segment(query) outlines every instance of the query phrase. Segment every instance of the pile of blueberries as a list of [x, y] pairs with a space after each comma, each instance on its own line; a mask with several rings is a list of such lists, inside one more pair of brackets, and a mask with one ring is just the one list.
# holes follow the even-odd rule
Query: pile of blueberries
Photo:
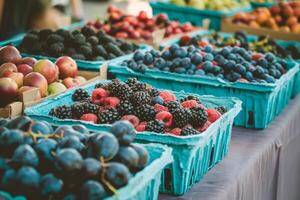
[[121, 64], [137, 72], [145, 73], [147, 69], [157, 70], [182, 74], [193, 75], [205, 75], [211, 77], [217, 77], [232, 82], [238, 81], [245, 82], [273, 83], [285, 73], [287, 69], [287, 63], [285, 60], [275, 57], [272, 53], [262, 54], [252, 52], [240, 47], [226, 47], [218, 49], [215, 49], [208, 45], [202, 48], [197, 48], [193, 46], [181, 47], [176, 44], [174, 44], [167, 49], [160, 52], [155, 50], [151, 50], [146, 52], [140, 51], [136, 51], [131, 59], [125, 61]]
[[132, 176], [146, 166], [148, 161], [148, 152], [143, 146], [136, 144], [132, 144], [136, 134], [135, 130], [129, 122], [123, 121], [116, 122], [109, 132], [90, 133], [84, 126], [78, 125], [54, 128], [46, 122], [42, 121], [34, 121], [27, 117], [23, 116], [12, 120], [4, 119], [0, 119], [0, 191], [5, 191], [9, 193], [13, 196], [18, 195], [24, 196], [28, 199], [66, 199], [70, 200], [81, 199], [89, 200], [94, 199], [102, 199], [113, 194], [117, 189], [126, 185]]

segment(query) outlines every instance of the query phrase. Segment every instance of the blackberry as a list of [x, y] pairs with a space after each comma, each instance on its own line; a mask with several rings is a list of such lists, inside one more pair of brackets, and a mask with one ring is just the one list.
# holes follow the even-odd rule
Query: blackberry
[[21, 45], [25, 47], [28, 47], [32, 45], [32, 43], [40, 42], [39, 41], [39, 39], [37, 35], [31, 34], [26, 34], [23, 39]]
[[152, 87], [148, 89], [148, 92], [151, 97], [154, 97], [159, 96], [159, 90], [155, 88], [152, 88]]
[[83, 45], [79, 46], [78, 51], [78, 52], [82, 54], [87, 58], [87, 57], [91, 57], [93, 53], [92, 48], [85, 44], [86, 45]]
[[122, 100], [129, 100], [132, 96], [133, 93], [130, 87], [126, 84], [122, 83], [119, 81], [113, 81], [110, 86], [109, 88], [110, 92], [111, 95], [117, 97]]
[[191, 118], [191, 114], [190, 110], [189, 110], [182, 108], [178, 108], [176, 109], [172, 111], [171, 112], [172, 116], [173, 114], [173, 123], [174, 127], [178, 127], [181, 128], [187, 125], [189, 122]]
[[117, 45], [110, 43], [106, 45], [106, 50], [111, 53], [117, 56], [117, 57], [125, 55], [124, 54], [123, 52]]
[[108, 89], [108, 84], [106, 83], [98, 83], [95, 85], [95, 89], [99, 88]]
[[97, 37], [96, 36], [92, 36], [88, 38], [87, 41], [88, 42], [93, 46], [96, 46], [97, 45], [99, 41]]
[[93, 47], [93, 51], [94, 55], [99, 56], [106, 58], [107, 58], [108, 54], [104, 47], [100, 45], [95, 46]]
[[226, 107], [224, 106], [218, 106], [220, 107], [215, 107], [215, 111], [216, 110], [221, 113], [219, 114], [223, 114], [222, 115], [228, 111]]
[[142, 105], [149, 104], [151, 103], [151, 99], [152, 99], [150, 95], [147, 92], [141, 91], [137, 92], [135, 92], [132, 96], [131, 100], [132, 100], [133, 105]]
[[41, 41], [45, 41], [49, 35], [53, 33], [54, 32], [50, 29], [45, 29], [41, 30], [38, 34], [38, 35]]
[[96, 31], [95, 33], [94, 29], [90, 28], [92, 27], [85, 26], [83, 27], [82, 27], [81, 31], [83, 35], [87, 36], [85, 37], [95, 36], [96, 35]]
[[126, 81], [126, 85], [127, 84], [130, 86], [133, 91], [134, 92], [141, 91], [145, 91], [147, 87], [147, 84], [143, 83], [139, 81], [135, 78], [130, 78]]
[[163, 133], [164, 129], [164, 123], [160, 121], [156, 120], [151, 120], [153, 121], [149, 121], [146, 126], [146, 131], [149, 131], [159, 133]]
[[46, 41], [48, 45], [50, 45], [54, 43], [58, 43], [63, 42], [64, 38], [63, 40], [63, 37], [57, 34], [53, 33], [54, 34], [51, 34], [48, 36]]
[[134, 108], [132, 104], [127, 100], [123, 100], [123, 102], [122, 100], [118, 106], [117, 105], [117, 110], [121, 116], [133, 114], [134, 112]]
[[84, 114], [90, 113], [97, 114], [98, 114], [99, 110], [99, 107], [97, 105], [89, 103], [90, 102], [78, 102], [74, 104], [71, 107], [73, 116], [77, 118], [79, 118]]
[[117, 110], [115, 109], [108, 109], [110, 110], [106, 110], [102, 112], [99, 112], [98, 116], [99, 118], [99, 123], [102, 124], [109, 124], [113, 123], [121, 118]]
[[81, 88], [77, 89], [76, 89], [72, 96], [72, 100], [75, 101], [81, 101], [86, 99], [90, 97], [90, 96], [86, 90]]
[[208, 118], [208, 114], [207, 113], [204, 109], [205, 108], [199, 107], [195, 107], [190, 109], [192, 115], [191, 120], [191, 124], [196, 127], [202, 127], [206, 122]]
[[181, 134], [183, 136], [192, 135], [196, 135], [201, 133], [195, 129], [191, 127], [186, 127], [182, 129]]
[[156, 114], [156, 110], [151, 106], [147, 104], [139, 106], [135, 109], [135, 114], [140, 120], [145, 121], [149, 121], [153, 120]]
[[48, 51], [49, 55], [53, 56], [54, 57], [60, 56], [63, 52], [64, 51], [64, 47], [63, 43], [54, 43], [50, 45]]
[[71, 108], [65, 105], [61, 105], [63, 106], [60, 106], [53, 108], [50, 110], [49, 115], [52, 116], [62, 119], [71, 119], [72, 117], [72, 112]]
[[201, 102], [199, 98], [191, 95], [190, 95], [182, 99], [180, 99], [180, 101], [181, 103], [188, 100], [193, 100], [197, 101], [197, 103], [201, 104]]
[[177, 109], [178, 109], [182, 108], [181, 104], [179, 102], [175, 101], [171, 101], [165, 104], [165, 105], [168, 109], [170, 113], [171, 111], [171, 113]]
[[86, 59], [84, 55], [82, 54], [73, 54], [72, 57], [73, 59], [78, 60], [85, 60]]
[[67, 30], [63, 29], [58, 29], [54, 32], [57, 34], [63, 37], [63, 38], [67, 38], [70, 37], [71, 33]]
[[73, 39], [74, 44], [80, 46], [80, 45], [84, 45], [86, 43], [86, 39], [84, 35], [80, 33], [79, 33], [75, 35], [74, 36], [74, 41]]

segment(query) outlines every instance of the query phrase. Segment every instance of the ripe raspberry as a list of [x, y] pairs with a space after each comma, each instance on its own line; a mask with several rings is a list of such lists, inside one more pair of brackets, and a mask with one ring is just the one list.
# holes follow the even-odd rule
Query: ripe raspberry
[[145, 131], [146, 129], [146, 124], [141, 124], [143, 123], [140, 124], [134, 128], [136, 128], [136, 131], [141, 132]]
[[206, 130], [207, 130], [207, 129], [211, 124], [211, 122], [207, 121], [203, 126], [203, 127], [197, 129], [198, 131], [202, 133], [203, 132]]
[[86, 114], [85, 114], [80, 117], [80, 120], [91, 122], [95, 124], [96, 122], [97, 124], [98, 119], [97, 115], [90, 113]]
[[195, 107], [197, 107], [199, 105], [196, 100], [187, 100], [181, 103], [181, 105], [185, 108], [190, 108], [188, 109]]
[[208, 121], [212, 123], [214, 122], [221, 117], [221, 116], [220, 112], [212, 108], [207, 109], [206, 111], [208, 115]]
[[101, 103], [104, 107], [109, 108], [115, 108], [119, 105], [120, 101], [117, 97], [106, 97], [101, 99]]
[[176, 96], [170, 92], [168, 91], [161, 91], [159, 95], [160, 96], [162, 97], [165, 103], [167, 103], [171, 101], [176, 101]]
[[169, 133], [173, 135], [177, 135], [177, 136], [181, 135], [182, 130], [179, 128], [176, 128], [172, 129], [172, 130], [167, 133]]
[[99, 88], [95, 89], [92, 93], [92, 102], [95, 104], [100, 105], [101, 103], [101, 99], [108, 96], [108, 92], [104, 89], [102, 88]]
[[126, 115], [122, 117], [121, 120], [125, 120], [130, 122], [134, 127], [137, 127], [139, 124], [140, 120], [134, 115]]
[[171, 126], [173, 122], [173, 118], [172, 114], [166, 111], [162, 111], [158, 113], [157, 113], [155, 117], [156, 120], [161, 121], [164, 123], [164, 127], [169, 127]]
[[159, 104], [156, 104], [155, 103], [154, 108], [157, 112], [162, 111], [168, 111], [168, 107], [167, 109], [166, 107]]

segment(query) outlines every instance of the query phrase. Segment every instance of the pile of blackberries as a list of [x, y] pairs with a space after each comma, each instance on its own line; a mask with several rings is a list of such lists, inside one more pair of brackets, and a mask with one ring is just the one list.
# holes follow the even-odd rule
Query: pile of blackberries
[[46, 56], [57, 57], [65, 55], [72, 57], [73, 59], [93, 61], [100, 61], [113, 59], [134, 52], [138, 47], [137, 45], [123, 41], [123, 40], [116, 39], [108, 35], [101, 31], [96, 32], [94, 29], [87, 27], [83, 27], [80, 29], [72, 31], [61, 29], [54, 31], [49, 29], [39, 30], [41, 31], [33, 30], [29, 31], [25, 36], [20, 44], [20, 48], [21, 52], [36, 55], [42, 55]]
[[85, 127], [80, 125], [68, 126], [63, 126], [55, 128], [44, 121], [34, 121], [27, 117], [22, 116], [12, 120], [4, 119], [0, 119], [0, 191], [4, 191], [9, 193], [13, 196], [19, 195], [24, 196], [28, 199], [54, 199], [58, 200], [65, 199], [102, 199], [113, 194], [119, 188], [125, 186], [134, 174], [144, 168], [148, 163], [149, 157], [148, 152], [142, 145], [132, 144], [136, 134], [135, 130], [131, 124], [125, 121], [120, 121], [113, 124], [110, 132], [106, 132], [90, 133]]

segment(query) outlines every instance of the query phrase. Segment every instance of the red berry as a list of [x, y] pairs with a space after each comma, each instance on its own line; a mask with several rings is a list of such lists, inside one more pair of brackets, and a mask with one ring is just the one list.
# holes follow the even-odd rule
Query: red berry
[[138, 15], [138, 19], [141, 21], [146, 21], [148, 18], [147, 13], [144, 11], [140, 11]]
[[155, 110], [158, 111], [168, 111], [168, 107], [167, 109], [166, 107], [159, 104], [155, 104], [154, 107]]
[[183, 32], [188, 32], [192, 31], [194, 27], [193, 27], [191, 23], [187, 22], [188, 23], [185, 23], [182, 27]]
[[146, 124], [144, 124], [140, 123], [139, 125], [135, 127], [136, 131], [141, 132], [145, 131], [146, 127]]
[[192, 44], [191, 43], [192, 39], [193, 38], [188, 35], [184, 35], [186, 36], [182, 36], [180, 39], [180, 44], [184, 46]]
[[159, 95], [159, 96], [163, 98], [164, 102], [167, 103], [171, 101], [176, 101], [176, 96], [170, 92], [168, 91], [161, 91]]
[[194, 107], [199, 106], [199, 105], [196, 100], [187, 100], [181, 103], [181, 105], [185, 108], [189, 108], [189, 109]]
[[156, 23], [159, 24], [166, 22], [168, 20], [168, 16], [166, 14], [162, 13], [161, 13], [157, 15], [156, 18]]
[[102, 88], [99, 88], [95, 89], [92, 93], [92, 102], [95, 104], [99, 105], [101, 103], [101, 99], [108, 96], [108, 92]]
[[128, 34], [125, 32], [120, 32], [116, 33], [115, 37], [120, 39], [124, 39], [128, 38]]
[[155, 119], [159, 120], [163, 122], [165, 127], [170, 127], [172, 125], [173, 121], [173, 115], [170, 113], [166, 111], [162, 111], [158, 113], [157, 113], [155, 117]]
[[263, 55], [259, 53], [254, 53], [252, 56], [252, 60], [257, 61], [261, 58], [263, 57]]
[[119, 106], [120, 100], [116, 97], [106, 97], [101, 100], [101, 104], [107, 108], [116, 108], [117, 106], [118, 104]]
[[85, 114], [80, 117], [80, 120], [86, 121], [94, 123], [97, 123], [98, 119], [97, 115], [90, 113], [89, 114]]
[[179, 128], [175, 128], [173, 129], [169, 132], [170, 134], [179, 136], [181, 133], [181, 129]]
[[247, 79], [241, 78], [238, 80], [241, 82], [245, 82], [245, 83], [249, 82]]
[[137, 127], [139, 124], [140, 120], [134, 115], [126, 115], [122, 117], [121, 120], [125, 120], [130, 122], [134, 127]]
[[207, 130], [207, 129], [211, 124], [211, 122], [207, 121], [206, 122], [202, 127], [197, 129], [198, 130], [196, 131], [203, 132], [206, 130]]
[[220, 111], [219, 113], [217, 110], [216, 110], [212, 108], [208, 108], [206, 111], [208, 115], [208, 121], [212, 123], [214, 122], [221, 117]]

